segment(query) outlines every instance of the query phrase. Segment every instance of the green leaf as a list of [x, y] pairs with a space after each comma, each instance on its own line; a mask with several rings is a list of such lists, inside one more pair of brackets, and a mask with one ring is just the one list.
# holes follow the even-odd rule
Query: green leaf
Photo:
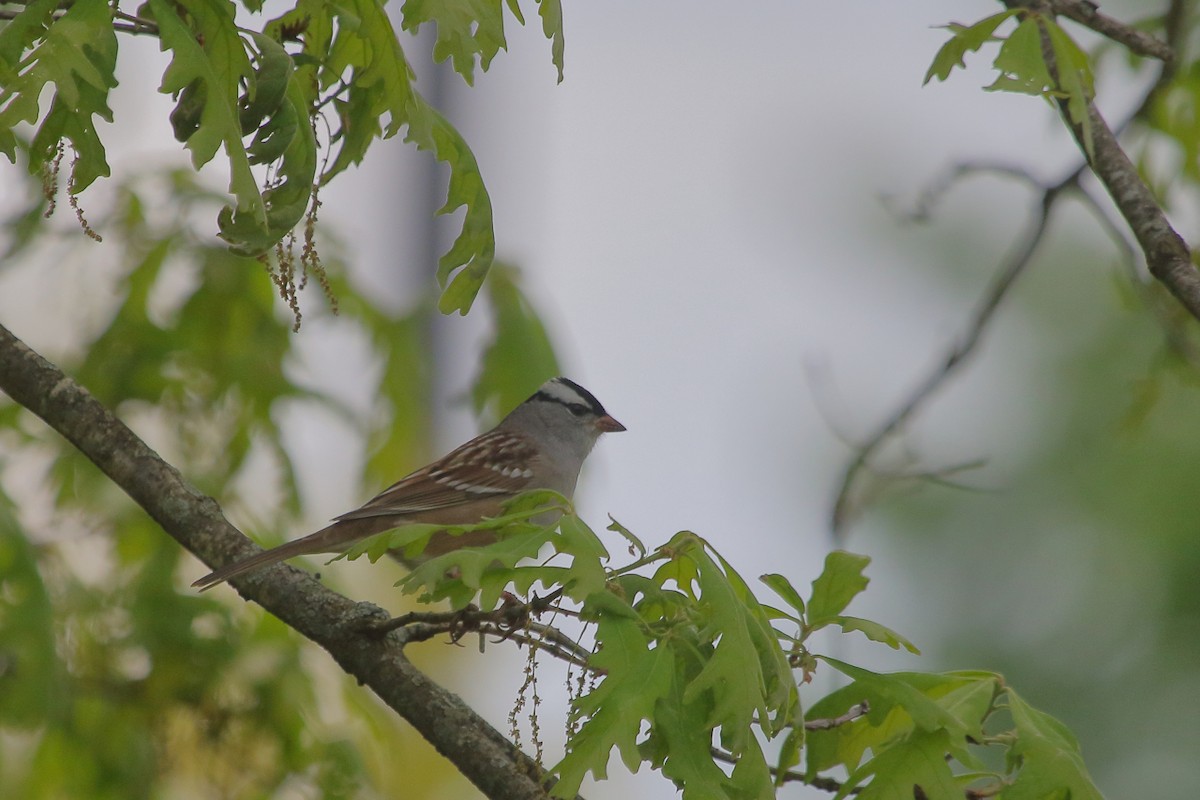
[[1073, 735], [1060, 721], [1030, 706], [1010, 688], [1006, 691], [1008, 704], [1016, 729], [1016, 740], [1012, 746], [1013, 755], [1020, 761], [1020, 769], [1013, 783], [1004, 789], [1000, 797], [1004, 800], [1040, 800], [1051, 797], [1069, 798], [1073, 800], [1101, 800], [1101, 795], [1086, 771], [1077, 741]]
[[5, 603], [0, 618], [0, 716], [10, 725], [31, 730], [43, 724], [49, 717], [58, 716], [67, 700], [61, 690], [66, 674], [56, 652], [55, 633], [56, 625], [49, 595], [38, 568], [35, 551], [19, 526], [7, 497], [0, 492], [0, 585], [4, 586]]
[[561, 0], [537, 0], [538, 6], [538, 14], [542, 21], [544, 35], [552, 42], [552, 61], [557, 70], [557, 80], [560, 84], [563, 80], [564, 66], [564, 46], [563, 23]]
[[[273, 416], [281, 399], [319, 399], [312, 393], [295, 387], [280, 371], [296, 341], [279, 323], [272, 287], [261, 279], [261, 265], [218, 246], [199, 245], [176, 230], [159, 230], [132, 219], [110, 224], [114, 233], [133, 240], [125, 257], [131, 262], [129, 274], [113, 287], [126, 297], [100, 336], [88, 346], [85, 360], [74, 370], [76, 378], [109, 406], [131, 401], [155, 404], [164, 412], [188, 421], [174, 432], [182, 443], [203, 428], [207, 441], [189, 444], [209, 466], [202, 475], [194, 462], [189, 477], [214, 494], [238, 471], [253, 444], [262, 444], [283, 455], [282, 435]], [[181, 304], [169, 314], [152, 314], [157, 283], [186, 274], [190, 288], [177, 298]], [[284, 457], [282, 479], [289, 482], [294, 478]], [[177, 219], [190, 217], [186, 203]], [[213, 441], [222, 442], [214, 452]]]
[[[438, 307], [443, 313], [468, 312], [494, 259], [495, 245], [491, 204], [477, 162], [459, 132], [417, 93], [413, 85], [413, 76], [390, 21], [378, 0], [351, 0], [335, 7], [340, 28], [331, 50], [329, 62], [353, 69], [346, 100], [337, 104], [343, 123], [339, 153], [322, 177], [323, 184], [352, 163], [360, 162], [370, 142], [377, 136], [390, 137], [407, 125], [406, 139], [448, 165], [451, 172], [446, 204], [437, 213], [445, 215], [465, 206], [461, 232], [450, 249], [438, 262], [437, 277], [444, 290]], [[385, 114], [389, 119], [386, 127], [380, 127]], [[340, 73], [340, 68], [327, 70]]]
[[[517, 568], [518, 562], [537, 555], [545, 544], [561, 538], [555, 529], [557, 524], [545, 525], [533, 520], [551, 512], [565, 513], [569, 508], [568, 500], [548, 489], [526, 492], [509, 503], [504, 514], [473, 525], [447, 526], [408, 525], [389, 533], [379, 534], [383, 542], [362, 542], [347, 552], [355, 558], [365, 552], [374, 554], [389, 549], [401, 549], [410, 560], [420, 556], [431, 534], [439, 530], [450, 536], [493, 534], [494, 542], [455, 549], [425, 561], [397, 583], [407, 593], [422, 592], [422, 603], [448, 598], [455, 608], [463, 607], [482, 591], [479, 604], [491, 609], [509, 582], [518, 581], [524, 586], [552, 574], [558, 576], [560, 572], [546, 572], [544, 568]], [[571, 579], [595, 586], [595, 573], [600, 572], [599, 588], [603, 586], [603, 571], [597, 558], [589, 570], [584, 557], [577, 575], [573, 572]], [[587, 551], [583, 533], [574, 528], [575, 537], [570, 544], [579, 552]]]
[[480, 370], [470, 394], [475, 413], [498, 419], [501, 412], [506, 412], [525, 401], [537, 385], [560, 372], [557, 359], [545, 327], [519, 286], [520, 272], [515, 268], [498, 263], [493, 266], [487, 285], [487, 293], [492, 312], [492, 334], [480, 360]]
[[683, 687], [694, 678], [702, 660], [695, 651], [682, 646], [683, 642], [672, 639], [668, 649], [674, 652], [674, 678], [669, 691], [656, 705], [649, 736], [640, 749], [644, 759], [683, 789], [683, 798], [722, 799], [730, 796], [731, 779], [716, 765], [712, 756], [711, 697], [687, 699]]
[[963, 679], [953, 673], [943, 676], [920, 673], [898, 673], [886, 674], [876, 673], [827, 657], [821, 657], [824, 661], [855, 680], [858, 685], [877, 698], [872, 706], [888, 707], [898, 704], [910, 716], [916, 728], [929, 731], [944, 729], [951, 731], [958, 738], [965, 739], [970, 731], [965, 723], [943, 708], [930, 696], [935, 688], [947, 691]]
[[[494, 260], [495, 244], [491, 203], [475, 158], [456, 129], [430, 106], [426, 105], [427, 113], [410, 125], [406, 139], [415, 142], [420, 149], [432, 149], [436, 157], [450, 165], [451, 173], [447, 202], [437, 213], [447, 214], [465, 206], [462, 230], [449, 251], [439, 259], [437, 275], [444, 292], [437, 306], [444, 315], [458, 310], [463, 316], [468, 312]], [[428, 122], [428, 129], [421, 126], [421, 122]]]
[[[536, 556], [552, 535], [552, 529], [535, 526], [523, 526], [511, 532], [505, 531], [496, 542], [483, 546], [464, 547], [426, 561], [398, 582], [405, 593], [412, 594], [424, 589], [420, 598], [422, 602], [433, 602], [443, 599], [449, 600], [454, 608], [463, 608], [484, 588], [488, 589], [479, 600], [480, 606], [486, 608], [494, 607], [504, 585], [511, 579], [513, 568], [522, 560]], [[500, 580], [485, 580], [485, 574], [500, 572]]]
[[[944, 81], [955, 67], [962, 66], [964, 53], [978, 50], [987, 42], [994, 40], [994, 30], [1007, 18], [1019, 13], [1025, 15], [1016, 28], [1002, 43], [993, 65], [1000, 74], [986, 89], [1044, 96], [1048, 99], [1065, 98], [1067, 114], [1072, 122], [1082, 128], [1083, 145], [1090, 159], [1093, 152], [1089, 107], [1094, 91], [1091, 64], [1087, 55], [1052, 18], [1015, 8], [987, 18], [969, 27], [949, 26], [955, 35], [939, 51], [925, 77], [925, 83], [934, 77]], [[1056, 75], [1052, 75], [1046, 62], [1043, 35], [1053, 51]]]
[[414, 556], [422, 552], [432, 534], [447, 530], [445, 526], [431, 523], [411, 523], [398, 526], [393, 530], [358, 541], [343, 553], [335, 557], [333, 561], [344, 559], [352, 561], [366, 554], [373, 564], [393, 550], [405, 552], [406, 556]]
[[775, 796], [775, 784], [770, 772], [770, 768], [758, 739], [752, 735], [740, 755], [731, 775], [734, 794], [752, 798], [758, 797], [769, 798]]
[[786, 723], [796, 693], [790, 670], [764, 612], [745, 588], [739, 576], [724, 561], [720, 566], [701, 548], [695, 547], [679, 557], [692, 560], [696, 566], [702, 609], [706, 622], [703, 633], [715, 646], [697, 677], [685, 687], [684, 702], [693, 702], [702, 693], [712, 693], [712, 714], [707, 723], [709, 727], [721, 727], [721, 741], [734, 755], [740, 755], [747, 746], [756, 720], [769, 736]]
[[871, 777], [870, 781], [856, 796], [862, 800], [909, 800], [917, 796], [929, 800], [960, 800], [964, 795], [962, 788], [958, 785], [945, 758], [948, 746], [947, 731], [917, 733], [889, 746], [849, 776], [835, 797], [839, 800], [850, 795], [850, 791]]
[[631, 771], [636, 771], [642, 761], [637, 740], [644, 721], [654, 719], [656, 703], [672, 689], [674, 668], [670, 648], [653, 646], [641, 629], [641, 623], [624, 616], [605, 613], [599, 615], [596, 633], [599, 649], [590, 662], [604, 677], [597, 688], [575, 702], [574, 712], [587, 718], [579, 730], [568, 742], [566, 756], [551, 769], [560, 778], [550, 791], [553, 797], [575, 797], [586, 773], [590, 771], [598, 779], [605, 779], [612, 748], [617, 747], [623, 761]]
[[[243, 135], [250, 135], [259, 129], [264, 120], [276, 113], [284, 101], [290, 77], [295, 71], [293, 60], [278, 41], [267, 35], [249, 32], [257, 50], [254, 66], [254, 81], [249, 84], [240, 104], [239, 116]], [[253, 163], [267, 163], [282, 154], [283, 149], [279, 148], [272, 157], [260, 159]]]
[[35, 134], [30, 146], [30, 168], [40, 168], [41, 164], [49, 163], [56, 157], [58, 145], [63, 139], [69, 140], [76, 154], [72, 164], [69, 190], [77, 195], [100, 177], [106, 177], [111, 174], [103, 145], [88, 115], [75, 112], [66, 107], [56, 95], [49, 111]]
[[775, 767], [776, 771], [775, 783], [776, 787], [782, 786], [787, 778], [786, 773], [790, 770], [799, 765], [801, 749], [805, 744], [806, 732], [802, 725], [797, 725], [790, 729], [780, 749]]
[[1007, 19], [1018, 13], [1019, 9], [1011, 9], [988, 17], [968, 27], [952, 24], [946, 27], [954, 34], [938, 51], [922, 82], [926, 84], [934, 77], [943, 82], [956, 67], [965, 67], [964, 57], [966, 53], [978, 51], [984, 44], [995, 40], [993, 34], [997, 27]]
[[702, 548], [704, 544], [702, 539], [689, 531], [679, 531], [666, 544], [662, 546], [657, 551], [670, 557], [656, 569], [652, 579], [658, 586], [663, 586], [669, 581], [674, 581], [681, 592], [693, 601], [697, 599], [698, 567], [696, 560], [680, 557], [694, 548]]
[[50, 11], [56, 3], [33, 2], [0, 32], [0, 85], [4, 86], [0, 98], [0, 132], [5, 135], [0, 147], [12, 160], [15, 156], [15, 140], [11, 131], [19, 122], [36, 123], [40, 113], [40, 98], [47, 84], [54, 85], [53, 101], [32, 142], [29, 167], [34, 174], [55, 157], [60, 140], [69, 139], [76, 153], [71, 190], [78, 194], [98, 178], [110, 174], [104, 148], [92, 122], [94, 115], [111, 122], [113, 114], [107, 104], [108, 91], [117, 84], [114, 74], [118, 44], [112, 26], [112, 11], [106, 3], [94, 1], [72, 3], [63, 15], [51, 21]]
[[609, 559], [609, 554], [598, 536], [574, 513], [563, 515], [559, 522], [559, 535], [552, 541], [558, 554], [571, 555], [570, 580], [565, 586], [568, 596], [581, 600], [592, 594], [603, 590], [607, 582], [607, 574], [603, 563]]
[[1054, 53], [1058, 80], [1057, 89], [1066, 95], [1068, 115], [1071, 121], [1081, 127], [1084, 148], [1090, 160], [1094, 155], [1089, 107], [1094, 94], [1094, 80], [1088, 56], [1053, 19], [1043, 19], [1043, 27], [1049, 38]]
[[770, 588], [801, 616], [805, 614], [805, 605], [802, 598], [787, 578], [779, 574], [772, 573], [760, 576], [760, 580]]
[[504, 30], [503, 10], [500, 3], [487, 0], [406, 0], [402, 7], [402, 29], [416, 33], [421, 25], [428, 22], [436, 22], [437, 36], [433, 50], [434, 60], [439, 63], [451, 58], [454, 68], [469, 85], [473, 85], [476, 57], [482, 69], [486, 71], [495, 55], [506, 46]]
[[362, 301], [354, 302], [355, 293], [338, 290], [339, 302], [345, 314], [352, 314], [360, 319], [369, 334], [374, 351], [382, 355], [378, 383], [374, 388], [377, 410], [366, 422], [367, 439], [372, 445], [364, 468], [364, 482], [368, 485], [383, 486], [428, 461], [432, 454], [428, 452], [429, 387], [431, 381], [426, 344], [432, 310], [421, 306], [406, 316], [395, 319]]
[[1038, 17], [1029, 14], [1003, 43], [993, 65], [1002, 74], [990, 85], [984, 89], [988, 91], [1004, 91], [1037, 95], [1043, 94], [1054, 85], [1043, 56], [1042, 45], [1042, 30]]
[[833, 551], [827, 555], [823, 572], [813, 583], [813, 593], [807, 605], [807, 621], [810, 628], [814, 629], [830, 623], [841, 613], [855, 596], [865, 589], [869, 581], [862, 573], [871, 560], [867, 557], [840, 551]]
[[58, 0], [32, 0], [17, 11], [15, 15], [0, 29], [0, 78], [0, 84], [7, 88], [14, 76], [18, 73], [23, 54], [39, 39], [43, 38], [52, 21], [52, 14], [58, 7]]
[[305, 215], [312, 194], [317, 168], [315, 138], [309, 116], [309, 100], [298, 78], [291, 59], [278, 42], [264, 35], [251, 34], [258, 51], [255, 78], [239, 116], [240, 125], [257, 124], [254, 141], [246, 151], [252, 163], [274, 163], [274, 181], [261, 197], [267, 213], [265, 227], [258, 215], [227, 207], [218, 215], [219, 235], [237, 252], [247, 255], [257, 255], [268, 251], [300, 222]]
[[690, 600], [685, 594], [676, 590], [665, 589], [656, 581], [637, 574], [626, 574], [611, 580], [610, 587], [635, 606], [639, 617], [648, 622], [656, 622], [661, 621], [672, 622], [686, 616]]
[[[415, 33], [424, 24], [431, 22], [436, 25], [437, 37], [433, 51], [434, 61], [441, 62], [450, 59], [455, 69], [469, 85], [473, 84], [476, 60], [485, 72], [495, 55], [507, 46], [504, 30], [503, 8], [500, 3], [487, 0], [406, 0], [402, 7], [402, 29]], [[543, 32], [552, 43], [552, 59], [558, 71], [558, 81], [562, 82], [563, 56], [562, 12], [559, 0], [538, 0]], [[516, 0], [508, 0], [507, 6], [517, 21], [523, 25], [525, 21]]]
[[[912, 681], [922, 692], [936, 701], [938, 705], [952, 715], [967, 729], [969, 737], [978, 741], [983, 738], [983, 724], [993, 709], [1002, 685], [1000, 678], [996, 674], [983, 671], [956, 671], [935, 676], [933, 681]], [[969, 766], [977, 766], [972, 760], [962, 761]]]
[[640, 539], [610, 515], [610, 523], [606, 529], [617, 533], [626, 539], [630, 544], [632, 553], [639, 557], [644, 557], [648, 550]]
[[819, 700], [808, 711], [809, 718], [829, 718], [842, 715], [854, 705], [866, 701], [871, 709], [867, 716], [831, 729], [810, 731], [807, 738], [806, 769], [809, 777], [839, 765], [852, 771], [858, 768], [867, 749], [877, 753], [890, 742], [920, 731], [948, 733], [947, 748], [962, 764], [978, 768], [978, 760], [968, 747], [970, 740], [982, 740], [982, 725], [992, 706], [1000, 679], [992, 673], [962, 672], [935, 674], [906, 672], [879, 674], [822, 656], [824, 661], [854, 679], [852, 683]]
[[[181, 95], [177, 108], [185, 119], [194, 117], [194, 110], [188, 104], [203, 103], [196, 124], [177, 127], [177, 133], [185, 133], [184, 143], [191, 152], [193, 166], [198, 169], [210, 161], [223, 145], [230, 162], [229, 190], [236, 198], [236, 208], [223, 212], [224, 227], [234, 238], [234, 245], [251, 230], [268, 230], [267, 210], [251, 169], [249, 155], [241, 139], [242, 131], [237, 102], [240, 83], [253, 80], [253, 68], [233, 19], [233, 5], [222, 0], [199, 0], [186, 6], [193, 29], [186, 24], [169, 0], [149, 0], [149, 5], [159, 26], [160, 48], [172, 53], [172, 60], [163, 76], [160, 92]], [[194, 89], [184, 92], [194, 85], [203, 89], [198, 101]]]
[[911, 653], [919, 655], [920, 651], [909, 640], [887, 627], [873, 621], [855, 617], [845, 616], [836, 616], [831, 622], [840, 626], [845, 633], [856, 631], [863, 633], [867, 638], [873, 641], [884, 643], [897, 650], [902, 647]]

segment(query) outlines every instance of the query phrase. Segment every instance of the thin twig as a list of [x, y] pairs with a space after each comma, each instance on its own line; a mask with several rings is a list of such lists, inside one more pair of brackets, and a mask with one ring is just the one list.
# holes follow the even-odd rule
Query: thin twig
[[589, 664], [589, 657], [593, 654], [555, 629], [547, 626], [544, 630], [552, 633], [544, 639], [517, 632], [507, 638], [520, 644], [536, 645], [542, 651], [595, 675], [600, 675], [602, 672]]
[[572, 614], [575, 613], [554, 605], [563, 595], [564, 590], [560, 587], [544, 597], [535, 596], [529, 603], [507, 602], [492, 611], [484, 611], [471, 607], [459, 611], [437, 612], [411, 612], [373, 625], [363, 632], [380, 637], [392, 631], [418, 623], [423, 623], [435, 626], [454, 625], [462, 626], [488, 622], [507, 627], [518, 627], [530, 614], [535, 616], [552, 609], [557, 613]]
[[803, 727], [807, 731], [828, 730], [845, 725], [867, 715], [870, 711], [869, 703], [865, 700], [847, 709], [845, 713], [837, 717], [805, 720]]
[[552, 609], [557, 614], [566, 610], [547, 605], [546, 600], [536, 599], [531, 603], [520, 605], [504, 605], [492, 611], [481, 611], [474, 609], [444, 612], [412, 612], [383, 621], [371, 620], [362, 626], [362, 632], [374, 638], [380, 638], [393, 631], [401, 631], [400, 638], [403, 644], [425, 641], [441, 635], [449, 635], [452, 642], [456, 642], [469, 633], [495, 636], [498, 641], [510, 639], [519, 643], [534, 643], [530, 633], [537, 633], [537, 644], [552, 655], [586, 669], [592, 669], [587, 663], [593, 652], [554, 627], [529, 619], [530, 615]]
[[[769, 772], [778, 782], [797, 782], [821, 790], [836, 793], [842, 791], [842, 783], [832, 778], [816, 776], [810, 779], [803, 773], [793, 770], [788, 770], [781, 773], [777, 768], [768, 766]], [[719, 748], [713, 747], [710, 751], [713, 758], [728, 764], [737, 765], [739, 759], [732, 754]], [[854, 787], [847, 792], [855, 795], [861, 791], [861, 787]]]
[[144, 34], [156, 36], [160, 34], [158, 22], [116, 10], [113, 17], [121, 22], [114, 22], [114, 28], [134, 34]]
[[[846, 713], [834, 718], [825, 718], [806, 720], [803, 727], [807, 731], [829, 730], [849, 723], [866, 715], [871, 710], [866, 700], [849, 708]], [[780, 782], [797, 782], [823, 790], [836, 793], [842, 790], [842, 784], [835, 779], [819, 776], [809, 778], [803, 773], [792, 770], [785, 771], [781, 774], [776, 767], [768, 767], [770, 774]], [[715, 759], [734, 765], [738, 763], [737, 757], [727, 751], [713, 747], [710, 752]], [[857, 787], [849, 790], [849, 793], [857, 793], [861, 790]]]
[[1075, 170], [1064, 179], [1043, 189], [1031, 212], [1031, 218], [1024, 234], [1018, 238], [1016, 247], [1002, 264], [978, 303], [962, 336], [949, 350], [936, 368], [925, 378], [899, 407], [859, 448], [855, 456], [845, 469], [835, 501], [831, 519], [831, 528], [836, 543], [844, 540], [846, 528], [856, 510], [854, 492], [859, 477], [863, 470], [871, 467], [871, 459], [965, 363], [975, 350], [993, 316], [1018, 278], [1029, 265], [1047, 230], [1051, 211], [1061, 194], [1077, 182], [1081, 171]]
[[335, 89], [331, 90], [326, 96], [318, 101], [313, 107], [312, 111], [315, 112], [322, 110], [326, 105], [342, 96], [345, 91], [349, 88], [349, 84], [343, 79], [339, 78]]
[[1025, 167], [1004, 162], [981, 160], [956, 163], [947, 168], [942, 175], [929, 182], [909, 209], [899, 209], [889, 202], [884, 205], [904, 222], [927, 222], [932, 218], [935, 207], [951, 189], [964, 179], [980, 174], [995, 175], [1013, 178], [1029, 185], [1035, 189], [1041, 190], [1044, 184]]

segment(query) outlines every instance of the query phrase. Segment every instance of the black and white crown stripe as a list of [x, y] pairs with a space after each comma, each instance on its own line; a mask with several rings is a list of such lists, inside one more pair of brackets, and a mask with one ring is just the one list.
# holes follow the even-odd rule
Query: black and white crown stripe
[[567, 378], [559, 377], [546, 382], [533, 396], [530, 400], [537, 401], [553, 402], [564, 406], [574, 414], [578, 416], [586, 413], [590, 413], [598, 417], [605, 416], [607, 412], [596, 398], [587, 390]]

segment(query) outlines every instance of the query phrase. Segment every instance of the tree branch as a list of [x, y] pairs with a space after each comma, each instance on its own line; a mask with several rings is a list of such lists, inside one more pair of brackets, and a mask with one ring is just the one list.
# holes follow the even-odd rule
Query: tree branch
[[[1200, 274], [1192, 263], [1190, 251], [1185, 241], [1171, 226], [1162, 209], [1094, 105], [1090, 105], [1088, 111], [1091, 132], [1092, 152], [1089, 162], [1094, 172], [1106, 188], [1143, 250], [1149, 271], [1168, 288], [1192, 316], [1200, 320]], [[1080, 147], [1084, 149], [1084, 134], [1082, 128], [1066, 119]]]
[[1097, 4], [1088, 0], [1051, 0], [1050, 5], [1054, 13], [1064, 16], [1126, 47], [1136, 54], [1169, 62], [1175, 57], [1172, 47], [1151, 35], [1099, 12]]
[[[382, 610], [368, 603], [357, 603], [325, 587], [304, 572], [283, 564], [235, 580], [236, 590], [330, 652], [341, 667], [371, 689], [409, 723], [488, 797], [529, 800], [546, 797], [539, 781], [543, 769], [453, 694], [433, 682], [405, 657], [401, 636], [375, 637], [362, 634], [364, 624], [387, 617]], [[212, 567], [255, 551], [255, 546], [225, 519], [216, 502], [195, 489], [87, 391], [0, 325], [0, 390], [45, 421], [98, 466], [177, 541]]]
[[[114, 12], [113, 30], [134, 35], [149, 35], [157, 37], [160, 33], [157, 24], [152, 21], [121, 12]], [[22, 13], [23, 9], [0, 8], [0, 20], [14, 20]], [[52, 21], [57, 22], [62, 16], [64, 12], [59, 12], [51, 16]]]
[[[770, 774], [780, 783], [794, 782], [832, 793], [842, 792], [843, 784], [835, 779], [823, 776], [815, 776], [810, 779], [804, 773], [794, 770], [789, 770], [781, 772], [775, 767], [768, 767]], [[738, 758], [732, 754], [719, 748], [713, 747], [710, 752], [714, 759], [736, 766], [738, 762]], [[862, 791], [862, 787], [855, 787], [848, 790], [847, 794], [857, 794]]]
[[[1122, 148], [1117, 138], [1093, 103], [1089, 103], [1087, 108], [1088, 128], [1072, 120], [1068, 106], [1068, 98], [1057, 99], [1061, 117], [1072, 133], [1093, 172], [1105, 187], [1143, 250], [1150, 273], [1165, 285], [1194, 318], [1200, 320], [1200, 273], [1192, 263], [1190, 250], [1181, 236], [1173, 229], [1159, 203]], [[1053, 49], [1043, 32], [1043, 55], [1050, 72], [1057, 82], [1057, 68]], [[1031, 8], [1039, 3], [1015, 3], [1009, 0], [1008, 4]]]
[[861, 446], [843, 473], [831, 516], [831, 529], [836, 542], [844, 541], [846, 529], [858, 507], [855, 491], [861, 473], [872, 466], [871, 461], [886, 442], [906, 425], [915, 414], [967, 361], [977, 347], [988, 324], [1017, 279], [1029, 265], [1048, 227], [1050, 213], [1055, 203], [1065, 190], [1075, 185], [1080, 173], [1078, 169], [1058, 183], [1044, 187], [1032, 210], [1028, 226], [1010, 255], [1002, 264], [978, 303], [963, 334], [934, 368], [898, 408]]
[[848, 724], [866, 715], [871, 711], [868, 701], [865, 700], [851, 707], [842, 715], [832, 718], [819, 718], [804, 721], [804, 729], [809, 731], [828, 730]]
[[522, 604], [504, 605], [492, 611], [482, 611], [473, 608], [447, 612], [412, 612], [390, 619], [381, 621], [371, 620], [363, 626], [364, 634], [380, 637], [392, 631], [400, 631], [400, 636], [405, 643], [424, 641], [442, 635], [448, 635], [451, 642], [456, 643], [469, 633], [479, 633], [482, 637], [493, 636], [499, 641], [511, 640], [520, 644], [532, 644], [548, 654], [591, 672], [596, 671], [588, 663], [593, 653], [554, 627], [532, 620], [531, 614], [549, 609], [538, 602]]
[[[1132, 122], [1144, 116], [1175, 75], [1185, 37], [1186, 0], [1171, 0], [1164, 15], [1167, 43], [1098, 13], [1088, 0], [1002, 0], [1007, 7], [1067, 16], [1143, 55], [1160, 58], [1163, 62], [1159, 75], [1134, 112], [1113, 132], [1091, 102], [1088, 107], [1091, 147], [1090, 154], [1083, 127], [1072, 122], [1065, 97], [1058, 100], [1061, 115], [1079, 145], [1085, 160], [1066, 178], [1053, 186], [1042, 186], [1021, 170], [1002, 165], [961, 165], [921, 197], [915, 217], [927, 216], [933, 198], [959, 177], [984, 170], [1020, 177], [1043, 189], [1034, 207], [1032, 220], [1008, 261], [1001, 267], [973, 314], [964, 335], [891, 416], [861, 445], [843, 473], [830, 521], [835, 541], [841, 541], [859, 503], [855, 490], [859, 479], [883, 445], [899, 432], [973, 352], [1000, 302], [1032, 258], [1043, 237], [1051, 208], [1066, 188], [1078, 189], [1082, 171], [1089, 167], [1105, 187], [1143, 252], [1149, 272], [1170, 291], [1193, 318], [1200, 319], [1200, 274], [1192, 264], [1189, 247], [1169, 223], [1159, 203], [1121, 147], [1117, 136]], [[1177, 331], [1169, 328], [1168, 339], [1173, 349], [1190, 359], [1193, 348], [1187, 347]], [[1043, 55], [1052, 75], [1057, 75], [1053, 50], [1043, 34]], [[1113, 226], [1088, 194], [1082, 194], [1110, 234]], [[1163, 311], [1156, 307], [1154, 313], [1163, 319]]]

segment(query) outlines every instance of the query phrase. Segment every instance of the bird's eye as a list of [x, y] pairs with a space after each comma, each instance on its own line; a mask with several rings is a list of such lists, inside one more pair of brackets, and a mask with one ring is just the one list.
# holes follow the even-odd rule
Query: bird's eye
[[584, 417], [589, 411], [588, 407], [576, 404], [567, 405], [568, 410], [576, 417]]

